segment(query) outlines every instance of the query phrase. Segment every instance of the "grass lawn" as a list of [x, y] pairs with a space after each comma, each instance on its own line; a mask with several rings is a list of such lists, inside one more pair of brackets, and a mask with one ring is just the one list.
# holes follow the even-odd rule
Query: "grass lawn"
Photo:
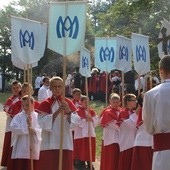
[[0, 103], [3, 104], [4, 104], [9, 96], [11, 96], [11, 93], [9, 92], [5, 93], [0, 93]]
[[[101, 149], [102, 135], [102, 128], [99, 126], [97, 126], [96, 129], [96, 147], [97, 145], [96, 151], [96, 155], [99, 160], [100, 158]], [[91, 101], [90, 104], [90, 108], [94, 109], [97, 115], [101, 115], [100, 114], [104, 108], [105, 107], [105, 103], [104, 103], [97, 101], [98, 102]], [[11, 94], [12, 93], [9, 92], [5, 93], [0, 93], [0, 103], [3, 104], [4, 104], [7, 99]]]

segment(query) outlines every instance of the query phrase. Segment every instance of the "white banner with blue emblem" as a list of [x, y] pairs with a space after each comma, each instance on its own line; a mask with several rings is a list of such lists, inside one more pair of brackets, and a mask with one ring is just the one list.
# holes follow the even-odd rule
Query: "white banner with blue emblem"
[[71, 54], [81, 50], [84, 46], [84, 42], [86, 25], [86, 2], [82, 2], [74, 1], [76, 2], [71, 2], [67, 1], [69, 2], [63, 2], [51, 3], [50, 7], [49, 18], [48, 48], [64, 56], [67, 56]]
[[91, 77], [91, 64], [90, 55], [90, 51], [85, 48], [84, 47], [81, 51], [80, 56], [80, 65], [79, 70], [80, 74], [86, 77]]
[[115, 69], [115, 65], [116, 49], [116, 40], [113, 38], [102, 38], [96, 37], [95, 40], [95, 67], [96, 67], [102, 71], [110, 72], [111, 70]]
[[116, 38], [117, 48], [115, 61], [115, 65], [116, 69], [126, 72], [130, 71], [132, 68], [132, 52], [131, 39], [124, 37], [120, 35], [116, 35], [115, 40]]
[[40, 59], [44, 54], [46, 41], [47, 25], [36, 21], [25, 19], [26, 18], [11, 17], [11, 40], [12, 54], [12, 58], [14, 58], [16, 57], [21, 59], [24, 64], [30, 64], [38, 62]]
[[[161, 58], [163, 58], [164, 54], [165, 54], [169, 55], [170, 53], [170, 38], [167, 37], [170, 36], [170, 24], [167, 20], [163, 19], [159, 35], [158, 40], [158, 46], [157, 44], [159, 56]], [[164, 47], [163, 45], [164, 43]]]
[[149, 37], [144, 35], [132, 33], [131, 38], [132, 43], [132, 47], [134, 63], [134, 68], [136, 71], [140, 76], [145, 74], [149, 72], [150, 72], [150, 60], [149, 43]]
[[[11, 57], [12, 64], [16, 67], [21, 69], [24, 70], [24, 69], [27, 70], [27, 64], [26, 64], [19, 58], [15, 57], [13, 58]], [[38, 62], [34, 62], [36, 63], [32, 63], [31, 66], [32, 68], [38, 66]]]

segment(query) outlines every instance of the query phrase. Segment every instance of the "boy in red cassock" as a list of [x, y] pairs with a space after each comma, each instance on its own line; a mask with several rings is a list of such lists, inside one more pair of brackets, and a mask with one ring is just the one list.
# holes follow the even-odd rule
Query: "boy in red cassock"
[[[81, 99], [81, 106], [77, 109], [77, 113], [81, 119], [79, 121], [75, 126], [74, 131], [74, 158], [75, 160], [79, 160], [78, 163], [77, 168], [79, 169], [87, 167], [88, 169], [90, 166], [90, 161], [95, 162], [96, 143], [96, 139], [95, 128], [97, 125], [99, 120], [95, 113], [92, 109], [88, 108], [88, 100], [89, 100], [87, 96], [82, 96]], [[90, 152], [90, 147], [89, 138], [90, 136], [91, 144], [91, 150]], [[90, 160], [90, 154], [92, 154], [92, 160]]]
[[12, 82], [11, 91], [12, 89], [12, 96], [10, 96], [7, 100], [4, 105], [4, 110], [6, 113], [7, 117], [6, 122], [6, 126], [4, 140], [3, 149], [2, 153], [1, 166], [3, 166], [7, 167], [9, 157], [11, 150], [10, 152], [11, 148], [10, 146], [11, 144], [11, 135], [10, 124], [12, 119], [10, 115], [8, 114], [9, 110], [10, 107], [19, 100], [20, 100], [21, 84], [19, 81], [15, 80], [16, 81]]
[[119, 153], [119, 144], [118, 146], [119, 140], [119, 127], [117, 124], [117, 120], [121, 110], [120, 105], [120, 97], [118, 94], [114, 93], [113, 92], [110, 96], [109, 102], [110, 104], [109, 106], [105, 108], [101, 114], [100, 124], [103, 128], [103, 138], [101, 154], [101, 159], [100, 170], [116, 170], [118, 169]]

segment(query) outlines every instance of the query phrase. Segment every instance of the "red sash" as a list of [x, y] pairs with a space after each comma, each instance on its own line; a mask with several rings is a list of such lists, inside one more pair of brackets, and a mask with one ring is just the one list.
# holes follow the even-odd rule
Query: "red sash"
[[154, 151], [155, 151], [170, 150], [170, 133], [158, 133], [160, 134], [156, 134], [152, 137], [154, 137]]

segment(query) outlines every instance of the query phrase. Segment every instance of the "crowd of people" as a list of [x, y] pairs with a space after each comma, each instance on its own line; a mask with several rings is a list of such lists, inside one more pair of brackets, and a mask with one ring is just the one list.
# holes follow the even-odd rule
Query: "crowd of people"
[[[59, 76], [55, 76], [50, 79], [46, 77], [43, 78], [43, 84], [38, 91], [38, 102], [33, 97], [33, 86], [27, 83], [22, 84], [17, 80], [12, 83], [12, 96], [10, 96], [4, 105], [4, 110], [7, 115], [7, 120], [1, 165], [7, 167], [7, 170], [30, 170], [31, 164], [30, 158], [33, 162], [34, 170], [56, 170], [59, 166], [61, 122], [62, 114], [64, 123], [63, 123], [62, 170], [73, 170], [75, 166], [79, 170], [90, 169], [94, 169], [92, 162], [95, 162], [96, 150], [96, 139], [95, 128], [100, 125], [103, 130], [101, 151], [100, 168], [102, 170], [167, 170], [170, 166], [168, 159], [169, 153], [169, 113], [168, 108], [169, 102], [170, 62], [170, 56], [166, 56], [160, 60], [159, 67], [160, 75], [162, 83], [154, 88], [145, 93], [141, 93], [138, 97], [133, 93], [126, 93], [123, 97], [124, 103], [124, 107], [121, 106], [121, 97], [118, 93], [111, 91], [109, 97], [109, 104], [99, 114], [89, 107], [89, 101], [98, 99], [97, 92], [92, 91], [94, 85], [102, 83], [104, 81], [99, 82], [98, 71], [96, 68], [92, 69], [92, 76], [89, 80], [89, 96], [84, 95], [84, 91], [81, 90], [82, 85], [75, 87], [82, 81], [78, 81], [76, 86], [76, 79], [81, 77], [77, 71], [74, 81], [74, 87], [71, 94], [72, 98], [63, 97], [63, 90], [65, 86], [63, 79]], [[114, 82], [113, 86], [121, 83], [119, 72], [113, 71], [114, 76], [110, 76], [109, 81]], [[101, 73], [100, 78], [106, 78], [105, 73]]]
[[[118, 70], [112, 70], [110, 73], [106, 74], [106, 72], [100, 72], [100, 70], [96, 68], [92, 68], [91, 75], [92, 76], [88, 78], [88, 96], [90, 100], [98, 101], [97, 100], [104, 102], [106, 101], [106, 94], [107, 92], [108, 96], [113, 92], [114, 92], [122, 96], [122, 89], [126, 95], [126, 93], [131, 93], [137, 95], [138, 95], [138, 88], [140, 88], [140, 92], [145, 91], [161, 83], [157, 75], [153, 72], [151, 76], [148, 76], [148, 74], [142, 76], [137, 76], [139, 75], [133, 70], [127, 71], [124, 75], [124, 85], [122, 82], [122, 72]], [[73, 88], [80, 88], [82, 92], [82, 94], [86, 94], [85, 79], [86, 78], [79, 73], [79, 68], [77, 67], [75, 72], [72, 74], [68, 74], [66, 81], [66, 95], [71, 97]], [[150, 85], [150, 81], [149, 77], [151, 77], [152, 81], [152, 85]], [[140, 78], [140, 85], [138, 79]]]

